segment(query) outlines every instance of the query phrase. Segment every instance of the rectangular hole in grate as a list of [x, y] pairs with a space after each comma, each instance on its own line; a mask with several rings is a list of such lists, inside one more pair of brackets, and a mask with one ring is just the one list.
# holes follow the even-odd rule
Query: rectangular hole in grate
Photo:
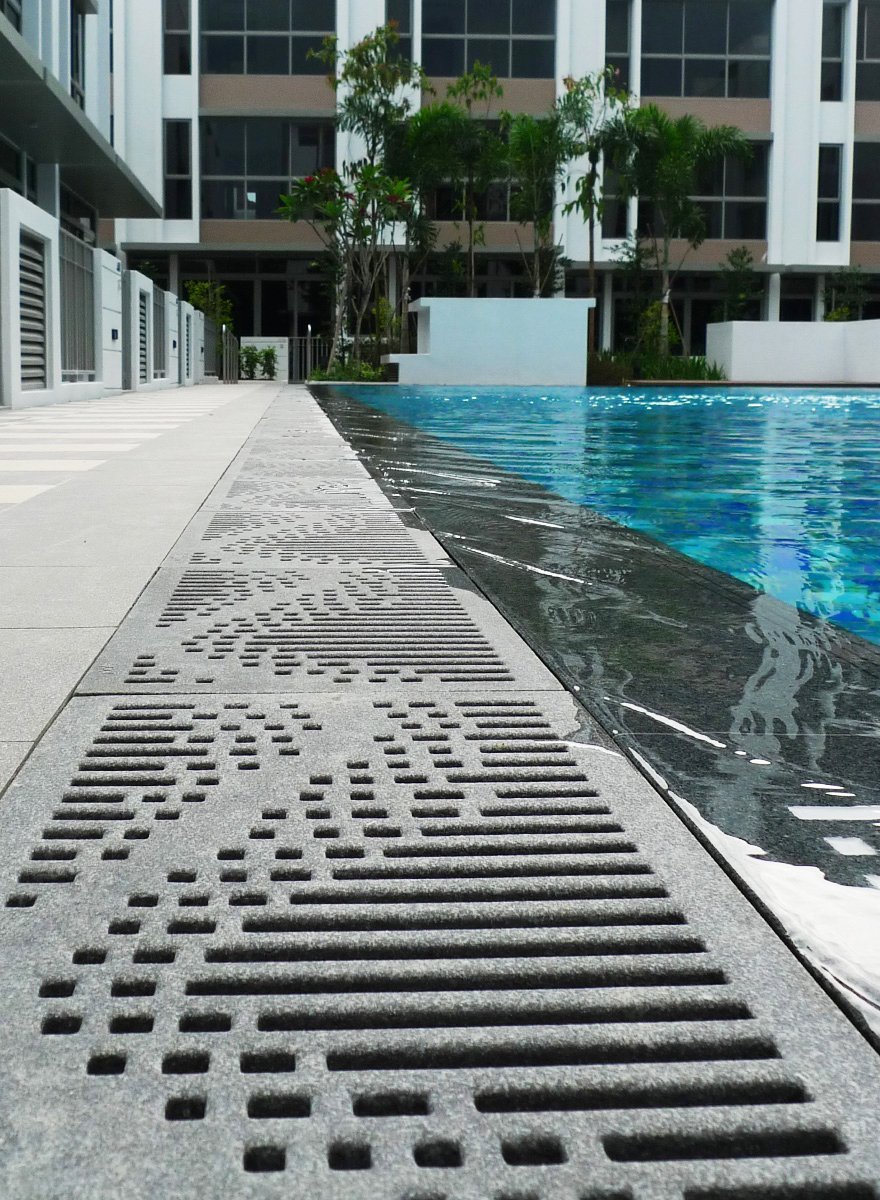
[[507, 1138], [502, 1140], [502, 1157], [509, 1166], [544, 1166], [561, 1164], [567, 1161], [567, 1154], [560, 1139], [551, 1135], [534, 1133], [518, 1138]]
[[97, 1054], [91, 1056], [87, 1064], [87, 1074], [94, 1076], [110, 1076], [123, 1074], [125, 1070], [127, 1059], [124, 1054]]
[[415, 1162], [420, 1168], [441, 1169], [449, 1169], [458, 1168], [463, 1165], [463, 1155], [459, 1143], [450, 1139], [433, 1139], [422, 1142], [416, 1146], [413, 1153]]
[[168, 1098], [165, 1108], [165, 1119], [169, 1121], [193, 1121], [205, 1119], [207, 1107], [207, 1099], [203, 1096], [180, 1096]]
[[143, 1034], [152, 1032], [154, 1025], [154, 1017], [150, 1014], [120, 1014], [112, 1017], [109, 1023], [109, 1031], [113, 1034]]
[[684, 1200], [878, 1200], [878, 1191], [871, 1183], [814, 1183], [806, 1185], [795, 1184], [776, 1186], [740, 1186], [685, 1189]]
[[72, 979], [51, 979], [43, 982], [40, 987], [38, 995], [42, 998], [65, 998], [73, 995], [76, 989], [77, 981]]
[[395, 1092], [383, 1092], [356, 1096], [353, 1101], [353, 1111], [355, 1116], [365, 1118], [376, 1118], [418, 1116], [429, 1116], [432, 1110], [429, 1096], [425, 1093]]
[[436, 1047], [387, 1046], [376, 1050], [333, 1050], [327, 1053], [328, 1070], [335, 1071], [453, 1070], [582, 1066], [620, 1063], [697, 1062], [771, 1060], [779, 1058], [778, 1049], [769, 1039], [752, 1036], [726, 1040], [671, 1037], [665, 1042], [634, 1041], [627, 1045], [604, 1044], [586, 1045], [578, 1043], [513, 1047], [497, 1046], [464, 1046]]
[[340, 1171], [369, 1170], [372, 1165], [372, 1158], [371, 1149], [368, 1144], [350, 1140], [340, 1140], [331, 1144], [328, 1150], [328, 1164], [331, 1170]]
[[157, 983], [152, 979], [134, 978], [118, 978], [113, 981], [111, 988], [111, 996], [116, 998], [125, 997], [149, 997], [155, 995]]
[[187, 1033], [217, 1033], [230, 1031], [232, 1027], [232, 1018], [229, 1014], [218, 1012], [185, 1012], [180, 1018], [178, 1024], [180, 1032]]
[[620, 1084], [606, 1087], [510, 1089], [477, 1092], [474, 1099], [475, 1106], [479, 1112], [496, 1113], [594, 1111], [696, 1107], [806, 1103], [812, 1098], [800, 1082], [792, 1080], [757, 1080], [751, 1081], [726, 1080], [715, 1083], [698, 1080], [679, 1084], [649, 1085]]
[[82, 1026], [82, 1018], [78, 1014], [64, 1013], [54, 1013], [46, 1016], [42, 1022], [41, 1029], [43, 1034], [55, 1036], [73, 1035], [79, 1032]]
[[205, 1052], [172, 1052], [164, 1056], [161, 1069], [163, 1074], [202, 1074], [208, 1072], [210, 1065], [210, 1055]]
[[830, 1129], [764, 1131], [743, 1129], [723, 1133], [654, 1135], [644, 1134], [623, 1135], [619, 1134], [607, 1135], [602, 1139], [605, 1152], [613, 1162], [647, 1162], [788, 1157], [842, 1154], [846, 1148], [837, 1133]]
[[289, 1073], [295, 1071], [296, 1065], [295, 1055], [282, 1049], [275, 1049], [257, 1052], [245, 1052], [240, 1055], [240, 1069], [243, 1074], [268, 1074]]
[[264, 1093], [251, 1096], [248, 1101], [247, 1110], [248, 1117], [252, 1119], [301, 1119], [311, 1116], [311, 1101], [308, 1096], [288, 1093]]
[[246, 1147], [243, 1157], [243, 1167], [246, 1172], [257, 1173], [282, 1172], [286, 1166], [286, 1151], [284, 1147], [268, 1145]]

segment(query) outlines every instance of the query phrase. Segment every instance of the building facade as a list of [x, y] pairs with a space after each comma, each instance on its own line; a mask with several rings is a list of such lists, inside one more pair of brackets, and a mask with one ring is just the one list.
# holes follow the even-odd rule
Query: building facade
[[126, 268], [121, 258], [98, 247], [98, 229], [117, 217], [160, 218], [162, 213], [162, 170], [158, 162], [152, 176], [143, 157], [133, 153], [124, 90], [126, 56], [123, 46], [126, 10], [159, 9], [158, 3], [126, 5], [114, 0], [0, 0], [0, 408], [86, 398], [124, 387], [170, 386], [194, 381], [199, 365], [196, 342], [201, 322], [191, 308]]
[[[769, 319], [822, 319], [827, 279], [849, 265], [880, 276], [880, 0], [0, 0], [0, 47], [16, 36], [45, 62], [65, 100], [88, 122], [128, 185], [108, 191], [107, 172], [42, 162], [47, 153], [20, 136], [0, 164], [0, 181], [58, 216], [70, 194], [70, 216], [95, 226], [99, 245], [177, 296], [190, 278], [223, 281], [234, 303], [238, 333], [273, 338], [302, 335], [327, 323], [327, 299], [312, 230], [280, 220], [274, 209], [291, 180], [352, 156], [349, 140], [334, 130], [335, 96], [321, 63], [308, 56], [332, 32], [343, 51], [389, 18], [398, 21], [404, 52], [421, 62], [441, 97], [449, 80], [478, 60], [491, 63], [505, 90], [500, 108], [541, 114], [549, 109], [568, 75], [579, 77], [612, 63], [635, 95], [676, 115], [685, 112], [743, 129], [755, 151], [747, 167], [729, 162], [704, 185], [709, 238], [687, 258], [676, 284], [675, 303], [687, 350], [700, 353], [718, 305], [717, 268], [736, 247], [747, 246], [762, 280], [761, 315]], [[505, 189], [497, 189], [486, 201], [485, 243], [479, 250], [480, 292], [490, 296], [519, 295], [524, 285], [520, 254], [521, 228], [509, 220]], [[636, 227], [637, 205], [608, 202], [599, 247], [601, 342], [610, 347], [622, 326], [627, 284], [617, 262], [622, 238]], [[560, 207], [556, 232], [569, 262], [568, 294], [586, 294], [587, 232], [578, 215], [564, 216]], [[413, 291], [427, 295], [443, 286], [428, 274]], [[446, 223], [439, 242], [455, 233]]]

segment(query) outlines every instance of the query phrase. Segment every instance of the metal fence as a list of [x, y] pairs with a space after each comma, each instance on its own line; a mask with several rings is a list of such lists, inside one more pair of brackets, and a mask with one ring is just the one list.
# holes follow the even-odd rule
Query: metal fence
[[302, 382], [310, 378], [314, 369], [325, 369], [329, 361], [332, 344], [332, 339], [328, 337], [308, 337], [291, 337], [290, 342], [289, 377], [291, 382]]
[[166, 330], [166, 295], [160, 288], [154, 288], [153, 299], [153, 379], [164, 378], [167, 370]]
[[61, 339], [62, 379], [66, 382], [87, 381], [96, 379], [96, 365], [94, 252], [88, 244], [65, 231], [60, 230]]
[[240, 348], [238, 339], [224, 325], [220, 340], [221, 347], [219, 377], [224, 384], [237, 384], [239, 380], [239, 362]]
[[220, 378], [222, 374], [221, 351], [221, 341], [218, 335], [217, 325], [213, 318], [205, 315], [204, 326], [204, 370], [206, 376]]

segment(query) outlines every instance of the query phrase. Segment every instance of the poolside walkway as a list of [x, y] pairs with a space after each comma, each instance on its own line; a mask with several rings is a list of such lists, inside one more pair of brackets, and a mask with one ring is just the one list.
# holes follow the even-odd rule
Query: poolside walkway
[[[304, 388], [227, 389], [217, 409], [155, 439], [151, 452], [83, 471], [78, 485], [114, 467], [94, 493], [87, 549], [67, 554], [89, 505], [68, 483], [23, 504], [21, 522], [0, 533], [0, 562], [17, 546], [19, 568], [60, 572], [32, 582], [68, 597], [80, 620], [64, 626], [64, 601], [46, 609], [47, 626], [20, 632], [22, 646], [76, 646], [64, 679], [90, 668], [0, 802], [2, 817], [0, 1193], [20, 1200], [315, 1196], [316, 1200], [697, 1200], [826, 1196], [867, 1200], [880, 1176], [880, 1061], [639, 773], [604, 741], [580, 707], [394, 496], [383, 494]], [[120, 619], [182, 528], [183, 533], [124, 619]], [[29, 682], [11, 682], [10, 721]], [[35, 719], [14, 741], [28, 745], [39, 729]], [[56, 563], [37, 558], [40, 531]], [[39, 712], [65, 700], [62, 682]], [[92, 570], [91, 588], [75, 590], [82, 570]]]
[[0, 783], [2, 789], [121, 621], [279, 390], [278, 384], [230, 386], [217, 385], [119, 396], [98, 401], [11, 411], [0, 409]]

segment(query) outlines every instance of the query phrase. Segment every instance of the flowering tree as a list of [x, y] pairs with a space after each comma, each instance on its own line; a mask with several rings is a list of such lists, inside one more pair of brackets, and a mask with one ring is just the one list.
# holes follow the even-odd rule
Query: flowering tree
[[316, 232], [326, 251], [334, 287], [334, 312], [333, 335], [329, 366], [336, 365], [350, 311], [354, 314], [353, 347], [355, 359], [360, 358], [364, 319], [384, 264], [379, 249], [401, 214], [412, 203], [409, 181], [393, 179], [377, 166], [365, 162], [347, 168], [344, 175], [329, 167], [294, 183], [290, 194], [281, 197], [279, 213], [291, 221], [305, 221]]

